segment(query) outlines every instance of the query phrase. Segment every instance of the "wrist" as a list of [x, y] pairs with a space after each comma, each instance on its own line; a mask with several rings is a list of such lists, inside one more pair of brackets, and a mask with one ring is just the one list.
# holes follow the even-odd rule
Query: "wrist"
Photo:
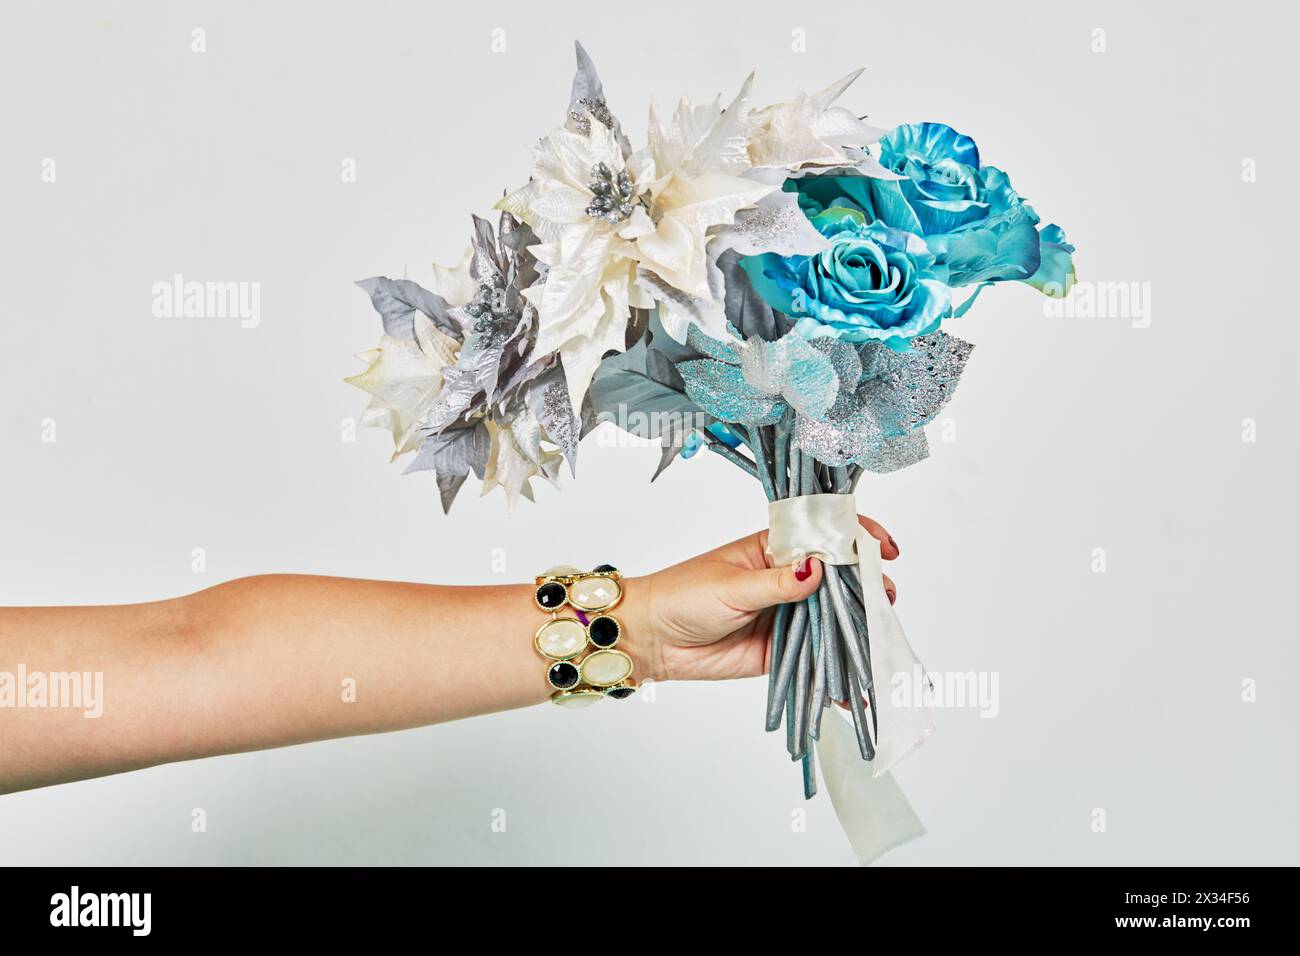
[[656, 628], [653, 610], [653, 574], [625, 580], [624, 594], [621, 605], [613, 612], [622, 618], [624, 625], [620, 643], [635, 662], [638, 681], [661, 681], [670, 679], [664, 663], [663, 646]]
[[534, 578], [533, 604], [551, 617], [534, 634], [535, 649], [546, 662], [543, 676], [553, 690], [550, 700], [565, 707], [585, 707], [604, 697], [623, 699], [633, 694], [641, 681], [663, 679], [661, 646], [650, 628], [651, 618], [647, 579], [626, 579], [615, 567], [605, 564], [588, 571], [565, 565], [553, 567]]

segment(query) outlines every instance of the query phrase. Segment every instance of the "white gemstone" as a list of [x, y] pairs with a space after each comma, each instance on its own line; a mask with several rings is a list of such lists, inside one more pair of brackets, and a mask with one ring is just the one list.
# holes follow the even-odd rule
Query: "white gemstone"
[[566, 565], [561, 565], [550, 568], [542, 573], [542, 577], [566, 577], [582, 573], [578, 568]]
[[574, 582], [568, 588], [570, 603], [584, 610], [597, 611], [611, 607], [621, 598], [621, 586], [614, 579], [602, 577], [587, 577]]
[[553, 701], [556, 705], [572, 709], [578, 709], [595, 703], [605, 696], [599, 692], [591, 691], [580, 691], [556, 696]]
[[559, 618], [546, 624], [537, 632], [536, 643], [538, 648], [546, 657], [562, 660], [570, 658], [579, 653], [587, 643], [587, 635], [584, 627], [574, 618]]
[[605, 687], [618, 683], [630, 675], [633, 669], [633, 664], [630, 658], [622, 652], [611, 650], [603, 650], [591, 653], [580, 663], [580, 672], [584, 681], [594, 686]]

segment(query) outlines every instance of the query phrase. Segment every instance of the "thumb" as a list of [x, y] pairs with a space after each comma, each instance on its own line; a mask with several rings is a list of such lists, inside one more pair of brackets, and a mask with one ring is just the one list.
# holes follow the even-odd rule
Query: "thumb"
[[[738, 610], [756, 612], [777, 604], [798, 602], [810, 596], [822, 582], [822, 563], [816, 557], [809, 557], [804, 565], [789, 566], [751, 570], [737, 569], [725, 585], [725, 597], [729, 604]], [[796, 572], [807, 575], [801, 580]]]

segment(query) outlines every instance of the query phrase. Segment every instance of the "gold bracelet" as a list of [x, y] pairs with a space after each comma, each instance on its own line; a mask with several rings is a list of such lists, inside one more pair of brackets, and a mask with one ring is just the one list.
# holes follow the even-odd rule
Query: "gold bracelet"
[[[555, 704], [570, 707], [586, 706], [605, 697], [624, 699], [635, 692], [637, 686], [631, 677], [634, 665], [630, 655], [617, 648], [622, 632], [621, 623], [609, 613], [623, 598], [622, 576], [612, 565], [601, 565], [589, 572], [566, 566], [552, 568], [536, 578], [535, 604], [540, 610], [550, 613], [551, 619], [536, 630], [534, 646], [547, 661], [546, 680], [555, 691], [551, 698]], [[573, 610], [575, 616], [561, 616], [560, 612], [567, 606]]]

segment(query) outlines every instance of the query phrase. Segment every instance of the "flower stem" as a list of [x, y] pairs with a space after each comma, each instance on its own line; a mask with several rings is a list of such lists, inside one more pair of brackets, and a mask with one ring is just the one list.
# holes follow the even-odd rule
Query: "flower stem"
[[777, 500], [777, 496], [762, 439], [762, 429], [757, 426], [751, 426], [743, 432], [753, 454], [758, 477], [763, 486], [766, 495], [769, 501]]
[[738, 466], [752, 477], [757, 478], [758, 472], [753, 462], [721, 441], [706, 432], [702, 432], [707, 448], [727, 460]]
[[789, 476], [788, 471], [788, 461], [790, 445], [790, 427], [788, 413], [774, 428], [774, 457], [775, 481], [777, 497], [781, 499], [788, 497]]
[[[826, 663], [826, 686], [829, 697], [837, 702], [847, 700], [847, 695], [842, 666], [842, 652], [839, 645], [842, 639], [848, 639], [839, 634], [837, 622], [833, 613], [828, 612], [831, 607], [828, 583], [824, 579], [819, 588], [819, 598], [828, 611], [823, 620], [823, 642], [827, 647], [823, 655]], [[828, 568], [826, 573], [833, 574], [839, 569]]]
[[801, 644], [805, 633], [808, 609], [806, 602], [799, 602], [794, 607], [783, 644], [781, 656], [779, 662], [774, 657], [769, 668], [774, 680], [769, 697], [770, 701], [767, 714], [766, 729], [773, 732], [781, 725], [781, 713], [787, 702], [787, 694], [793, 678]]

